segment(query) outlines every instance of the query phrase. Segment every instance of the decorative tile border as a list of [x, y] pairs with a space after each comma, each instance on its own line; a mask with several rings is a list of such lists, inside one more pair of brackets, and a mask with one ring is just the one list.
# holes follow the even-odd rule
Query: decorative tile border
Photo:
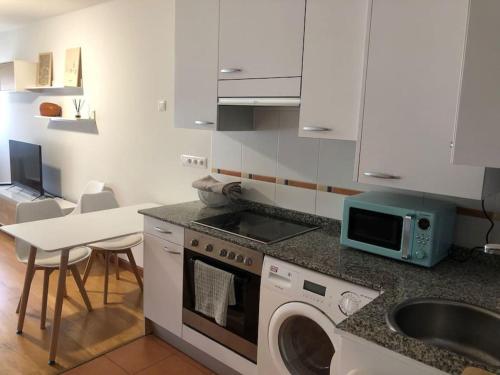
[[[331, 193], [347, 196], [352, 196], [364, 192], [356, 190], [333, 186], [319, 184], [275, 177], [266, 176], [236, 171], [214, 168], [211, 169], [212, 173], [222, 174], [223, 175], [242, 178], [264, 182], [272, 183], [289, 186], [305, 189]], [[457, 214], [460, 215], [485, 219], [486, 218], [482, 210], [461, 207], [457, 207]], [[500, 213], [494, 212], [488, 212], [488, 215], [494, 220], [500, 220]]]

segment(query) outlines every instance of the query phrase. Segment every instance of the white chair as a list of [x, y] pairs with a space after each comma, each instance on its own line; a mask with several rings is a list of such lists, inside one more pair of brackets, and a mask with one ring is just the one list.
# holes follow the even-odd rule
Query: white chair
[[[143, 285], [131, 248], [140, 244], [143, 242], [143, 234], [134, 234], [95, 243], [89, 245], [92, 249], [92, 253], [88, 260], [84, 273], [83, 280], [84, 285], [89, 275], [93, 261], [98, 253], [104, 254], [105, 268], [104, 291], [104, 304], [107, 304], [108, 294], [109, 264], [111, 255], [115, 255], [117, 274], [117, 279], [119, 278], [118, 269], [118, 254], [126, 254], [139, 287], [143, 290]], [[119, 207], [112, 191], [103, 191], [103, 192], [94, 194], [84, 194], [81, 199], [81, 208], [83, 213], [116, 208]]]
[[81, 208], [81, 200], [83, 195], [88, 194], [94, 194], [99, 193], [107, 189], [104, 183], [96, 180], [92, 180], [87, 183], [82, 192], [78, 200], [77, 205], [73, 211], [69, 214], [78, 214], [82, 213]]
[[[45, 199], [43, 200], [28, 202], [22, 202], [17, 205], [16, 214], [16, 223], [20, 223], [60, 217], [64, 215], [58, 203], [53, 199]], [[61, 251], [51, 252], [46, 252], [38, 249], [35, 262], [35, 271], [42, 270], [44, 271], [41, 317], [40, 328], [45, 329], [47, 302], [49, 283], [49, 275], [60, 267]], [[88, 310], [91, 312], [92, 308], [76, 265], [81, 262], [90, 257], [92, 251], [90, 247], [81, 246], [70, 250], [69, 255], [68, 267], [73, 275], [80, 292]], [[16, 238], [15, 245], [17, 259], [22, 263], [27, 264], [30, 250], [30, 244]], [[30, 279], [33, 279], [35, 272], [33, 272]], [[19, 311], [19, 305], [18, 303], [17, 314]]]

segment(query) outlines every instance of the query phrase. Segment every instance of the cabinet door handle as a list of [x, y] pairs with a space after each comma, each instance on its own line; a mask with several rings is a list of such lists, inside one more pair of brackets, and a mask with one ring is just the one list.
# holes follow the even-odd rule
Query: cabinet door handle
[[172, 234], [172, 232], [161, 228], [159, 227], [154, 227], [154, 231], [155, 230], [161, 233], [166, 234]]
[[241, 70], [243, 69], [235, 68], [222, 68], [221, 70], [220, 68], [220, 73], [235, 73], [243, 71]]
[[195, 123], [195, 125], [205, 126], [212, 125], [215, 123], [210, 121], [205, 121], [197, 120], [193, 122]]
[[397, 179], [401, 179], [401, 177], [399, 176], [389, 174], [378, 172], [364, 172], [363, 175], [369, 177], [377, 178], [382, 179], [391, 179], [395, 180]]
[[179, 251], [170, 250], [166, 245], [164, 248], [164, 250], [167, 252], [171, 254], [178, 255], [179, 255], [182, 253]]
[[321, 132], [332, 131], [332, 129], [323, 127], [309, 126], [305, 126], [301, 129], [304, 131], [315, 132]]

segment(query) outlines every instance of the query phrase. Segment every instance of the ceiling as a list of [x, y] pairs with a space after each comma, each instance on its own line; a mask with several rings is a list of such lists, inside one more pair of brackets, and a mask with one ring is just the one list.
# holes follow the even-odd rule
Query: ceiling
[[66, 13], [108, 1], [110, 0], [0, 0], [0, 32], [21, 26], [41, 19]]

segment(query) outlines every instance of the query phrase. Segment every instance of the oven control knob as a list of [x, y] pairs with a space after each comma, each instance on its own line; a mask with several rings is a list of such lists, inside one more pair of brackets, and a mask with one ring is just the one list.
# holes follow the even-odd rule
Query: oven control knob
[[252, 258], [248, 257], [247, 256], [244, 260], [244, 264], [247, 266], [251, 266], [253, 263], [253, 262]]
[[241, 263], [244, 261], [244, 256], [240, 254], [239, 253], [236, 257], [236, 262]]
[[359, 296], [353, 292], [348, 291], [343, 293], [338, 306], [341, 312], [346, 316], [350, 316], [354, 314], [355, 312], [359, 310], [361, 301], [360, 300]]
[[205, 251], [210, 252], [214, 251], [213, 250], [213, 245], [209, 244], [207, 246], [206, 244]]
[[227, 258], [231, 260], [235, 259], [236, 255], [233, 251], [230, 251], [227, 256]]
[[191, 242], [191, 246], [196, 247], [199, 245], [199, 241], [196, 239], [192, 239]]
[[225, 249], [221, 249], [219, 253], [220, 256], [222, 257], [226, 257], [228, 253], [229, 252]]

